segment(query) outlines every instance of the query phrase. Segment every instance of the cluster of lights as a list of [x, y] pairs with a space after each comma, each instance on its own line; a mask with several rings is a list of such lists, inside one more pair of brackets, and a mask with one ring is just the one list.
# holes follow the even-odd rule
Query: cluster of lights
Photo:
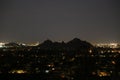
[[8, 72], [14, 74], [15, 73], [20, 74], [27, 73], [27, 71], [21, 70], [15, 70]]
[[41, 43], [37, 42], [36, 43], [32, 43], [26, 45], [28, 46], [37, 46]]
[[4, 46], [6, 44], [1, 42], [0, 44], [0, 48]]
[[111, 75], [107, 72], [102, 71], [104, 72], [100, 72], [97, 74], [101, 77], [105, 76], [109, 76]]
[[[26, 46], [38, 46], [40, 43], [39, 42], [28, 44], [17, 42], [16, 43], [16, 44]], [[5, 44], [9, 44], [9, 42], [0, 42], [0, 48], [5, 47], [6, 47]]]
[[96, 46], [101, 47], [106, 47], [113, 48], [117, 48], [118, 47], [118, 43], [99, 43], [101, 44], [97, 44]]

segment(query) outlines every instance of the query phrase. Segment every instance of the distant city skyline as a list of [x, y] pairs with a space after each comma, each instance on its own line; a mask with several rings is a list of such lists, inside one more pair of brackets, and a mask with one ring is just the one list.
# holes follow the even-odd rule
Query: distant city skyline
[[66, 42], [71, 40], [76, 37], [82, 40], [89, 41], [87, 42], [94, 43], [103, 43], [118, 42], [120, 43], [120, 2], [119, 0], [70, 0], [1, 0], [0, 3], [0, 42], [5, 41], [9, 41], [28, 42], [38, 42], [36, 41], [42, 42], [47, 39], [49, 39], [53, 41], [64, 41]]

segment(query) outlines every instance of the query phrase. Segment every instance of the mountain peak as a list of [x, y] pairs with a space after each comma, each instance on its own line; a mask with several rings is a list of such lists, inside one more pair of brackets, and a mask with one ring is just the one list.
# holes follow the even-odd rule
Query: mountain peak
[[70, 49], [68, 50], [76, 50], [87, 49], [93, 46], [88, 42], [84, 41], [83, 41], [78, 38], [74, 38], [74, 39], [66, 43], [62, 42], [61, 43], [59, 42], [52, 42], [51, 40], [47, 40], [43, 42], [43, 43], [39, 45], [41, 48], [42, 49], [51, 49], [49, 50], [53, 49], [51, 50], [57, 50], [61, 49], [62, 51], [62, 49], [66, 50]]

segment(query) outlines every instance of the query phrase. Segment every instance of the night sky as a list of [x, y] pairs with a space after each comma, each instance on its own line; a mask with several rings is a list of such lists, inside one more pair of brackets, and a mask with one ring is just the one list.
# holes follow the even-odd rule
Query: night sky
[[47, 39], [50, 39], [54, 41], [60, 41], [65, 40], [63, 41], [68, 41], [76, 37], [82, 39], [80, 40], [85, 40], [92, 43], [103, 42], [120, 42], [120, 4], [119, 0], [0, 0], [0, 41], [10, 41], [29, 42], [34, 42], [39, 41], [41, 42]]

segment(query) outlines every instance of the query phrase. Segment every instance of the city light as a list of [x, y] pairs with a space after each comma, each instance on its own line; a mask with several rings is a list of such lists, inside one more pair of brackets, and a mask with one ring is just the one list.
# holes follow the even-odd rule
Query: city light
[[[0, 54], [0, 62], [1, 60], [0, 66], [1, 64], [0, 73], [3, 74], [5, 73], [21, 75], [31, 74], [30, 75], [34, 73], [36, 74], [45, 75], [45, 77], [52, 78], [57, 78], [61, 80], [62, 79], [71, 80], [79, 78], [79, 74], [80, 75], [88, 76], [86, 75], [98, 76], [98, 78], [109, 77], [119, 75], [119, 66], [120, 68], [118, 61], [117, 61], [120, 56], [120, 48], [116, 48], [118, 47], [118, 45], [114, 43], [106, 44], [103, 45], [99, 44], [99, 47], [88, 45], [85, 47], [83, 47], [79, 46], [83, 44], [78, 44], [78, 45], [78, 47], [76, 47], [77, 44], [71, 43], [73, 45], [68, 45], [68, 43], [61, 43], [57, 44], [53, 42], [47, 43], [43, 43], [39, 45], [37, 43], [37, 46], [33, 45], [27, 45], [20, 43], [12, 42], [14, 43], [2, 43], [1, 41], [0, 46], [4, 48], [0, 48], [1, 53]], [[75, 44], [75, 48], [74, 47]]]
[[101, 77], [105, 76], [109, 76], [111, 75], [107, 72], [103, 71], [98, 71], [98, 75]]
[[45, 70], [45, 73], [49, 73], [49, 70]]
[[1, 42], [0, 44], [0, 48], [1, 48], [6, 44]]
[[14, 73], [12, 74], [16, 73], [19, 74], [28, 73], [26, 71], [22, 70], [13, 70], [8, 73]]
[[118, 48], [119, 46], [118, 45], [120, 44], [116, 43], [99, 43], [94, 45], [97, 47], [101, 47], [106, 48]]

